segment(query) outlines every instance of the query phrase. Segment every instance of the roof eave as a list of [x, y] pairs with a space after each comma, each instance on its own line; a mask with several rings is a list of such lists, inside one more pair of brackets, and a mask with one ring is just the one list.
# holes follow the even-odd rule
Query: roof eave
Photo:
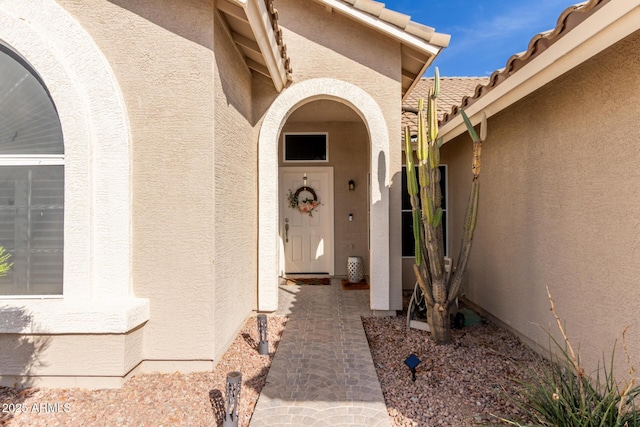
[[[503, 110], [521, 99], [634, 32], [638, 30], [638, 22], [640, 22], [640, 0], [631, 0], [627, 2], [609, 2], [561, 38], [517, 72], [494, 87], [485, 95], [479, 98], [465, 110], [473, 123], [477, 125], [483, 112], [489, 117]], [[446, 143], [466, 131], [462, 116], [458, 114], [440, 128], [439, 135]]]
[[433, 33], [430, 43], [410, 34], [405, 31], [370, 14], [353, 8], [338, 0], [314, 0], [359, 21], [373, 29], [385, 34], [420, 51], [436, 56], [442, 47], [447, 47], [450, 37], [449, 35], [440, 33]]
[[267, 70], [276, 90], [280, 92], [286, 87], [290, 80], [286, 62], [286, 51], [282, 54], [270, 17], [271, 12], [267, 10], [267, 7], [264, 0], [226, 0], [231, 3], [235, 4], [243, 9], [246, 15], [246, 18], [254, 34], [256, 42], [266, 65]]
[[[415, 87], [420, 81], [427, 70], [431, 65], [437, 56], [436, 54], [428, 57], [430, 58], [426, 61], [421, 70], [416, 76], [416, 77], [411, 84], [402, 95], [402, 103], [406, 102], [406, 99], [410, 94]], [[440, 48], [439, 53], [442, 48]]]
[[314, 0], [323, 5], [329, 10], [334, 10], [398, 42], [403, 46], [415, 51], [417, 55], [410, 61], [415, 64], [416, 60], [420, 62], [424, 61], [420, 67], [407, 67], [403, 59], [401, 73], [401, 80], [410, 80], [409, 85], [405, 82], [401, 83], [402, 89], [402, 99], [404, 100], [411, 90], [417, 83], [443, 48], [448, 46], [450, 39], [450, 35], [437, 32], [432, 28], [411, 21], [409, 16], [385, 8], [383, 3], [367, 0]]

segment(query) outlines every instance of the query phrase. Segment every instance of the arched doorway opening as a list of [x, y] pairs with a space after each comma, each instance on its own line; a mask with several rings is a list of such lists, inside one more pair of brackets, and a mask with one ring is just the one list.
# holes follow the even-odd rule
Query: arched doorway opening
[[[333, 188], [333, 227], [345, 231], [352, 230], [331, 242], [333, 270], [326, 273], [339, 274], [346, 266], [345, 254], [356, 250], [365, 252], [371, 289], [370, 296], [370, 309], [387, 310], [389, 306], [389, 159], [389, 136], [382, 111], [371, 96], [355, 85], [332, 79], [314, 79], [291, 86], [276, 99], [267, 112], [259, 136], [259, 280], [258, 287], [259, 311], [272, 311], [277, 308], [279, 275], [287, 268], [284, 247], [286, 237], [284, 212], [291, 208], [282, 202], [289, 189], [280, 179], [280, 168], [319, 167], [333, 169], [333, 176], [330, 184]], [[328, 135], [326, 158], [313, 161], [305, 160], [288, 162], [285, 156], [285, 139], [288, 134]], [[358, 141], [350, 146], [349, 139], [350, 130]], [[356, 190], [349, 191], [349, 181], [356, 183]], [[348, 169], [348, 163], [356, 160], [353, 170]], [[335, 154], [333, 154], [333, 139], [332, 134], [336, 139]], [[322, 255], [326, 254], [327, 246], [322, 246]], [[364, 175], [370, 176], [358, 184]], [[353, 208], [354, 212], [341, 212]], [[296, 185], [294, 180], [289, 185]]]

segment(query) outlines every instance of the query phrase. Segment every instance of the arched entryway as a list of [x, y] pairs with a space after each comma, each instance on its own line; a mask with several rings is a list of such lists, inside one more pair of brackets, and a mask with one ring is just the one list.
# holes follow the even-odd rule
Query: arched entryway
[[369, 142], [368, 159], [371, 182], [368, 199], [369, 203], [369, 275], [371, 284], [370, 305], [373, 310], [389, 310], [389, 135], [382, 110], [369, 94], [353, 84], [333, 79], [313, 79], [296, 84], [288, 88], [273, 102], [266, 115], [259, 136], [259, 280], [258, 287], [259, 311], [274, 311], [278, 304], [278, 285], [280, 269], [280, 190], [278, 181], [280, 161], [279, 150], [279, 139], [288, 120], [296, 110], [307, 104], [323, 101], [340, 104], [339, 108], [346, 107], [360, 117], [368, 133]]

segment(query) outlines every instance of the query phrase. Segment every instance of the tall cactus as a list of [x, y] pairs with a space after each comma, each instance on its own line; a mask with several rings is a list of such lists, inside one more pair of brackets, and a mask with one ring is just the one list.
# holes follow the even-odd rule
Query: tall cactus
[[439, 92], [439, 73], [437, 67], [435, 71], [434, 85], [429, 92], [425, 112], [424, 99], [419, 99], [417, 118], [418, 129], [416, 154], [418, 170], [418, 176], [416, 177], [412, 143], [409, 128], [404, 128], [407, 186], [412, 208], [413, 226], [415, 242], [415, 260], [414, 271], [427, 306], [427, 320], [434, 340], [438, 343], [449, 343], [451, 338], [449, 315], [450, 309], [460, 291], [470, 252], [473, 235], [476, 225], [479, 191], [479, 178], [481, 163], [481, 144], [486, 136], [486, 117], [483, 117], [480, 138], [477, 134], [465, 112], [461, 111], [467, 129], [473, 141], [472, 185], [465, 218], [463, 238], [454, 274], [448, 282], [444, 264], [444, 245], [442, 227], [442, 217], [439, 164], [442, 141], [438, 139], [438, 128], [436, 102]]

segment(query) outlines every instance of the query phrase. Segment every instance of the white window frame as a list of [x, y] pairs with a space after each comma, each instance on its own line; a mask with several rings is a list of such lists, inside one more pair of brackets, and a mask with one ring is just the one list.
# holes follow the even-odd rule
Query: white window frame
[[[283, 158], [283, 163], [329, 163], [329, 132], [287, 132], [283, 134], [282, 154]], [[286, 152], [287, 136], [290, 135], [325, 135], [325, 148], [326, 158], [323, 160], [288, 160], [286, 157]]]
[[[0, 155], [0, 167], [11, 166], [64, 166], [64, 155]], [[17, 299], [59, 299], [64, 293], [64, 281], [62, 293], [58, 294], [26, 294], [6, 295], [0, 294], [0, 300]]]

